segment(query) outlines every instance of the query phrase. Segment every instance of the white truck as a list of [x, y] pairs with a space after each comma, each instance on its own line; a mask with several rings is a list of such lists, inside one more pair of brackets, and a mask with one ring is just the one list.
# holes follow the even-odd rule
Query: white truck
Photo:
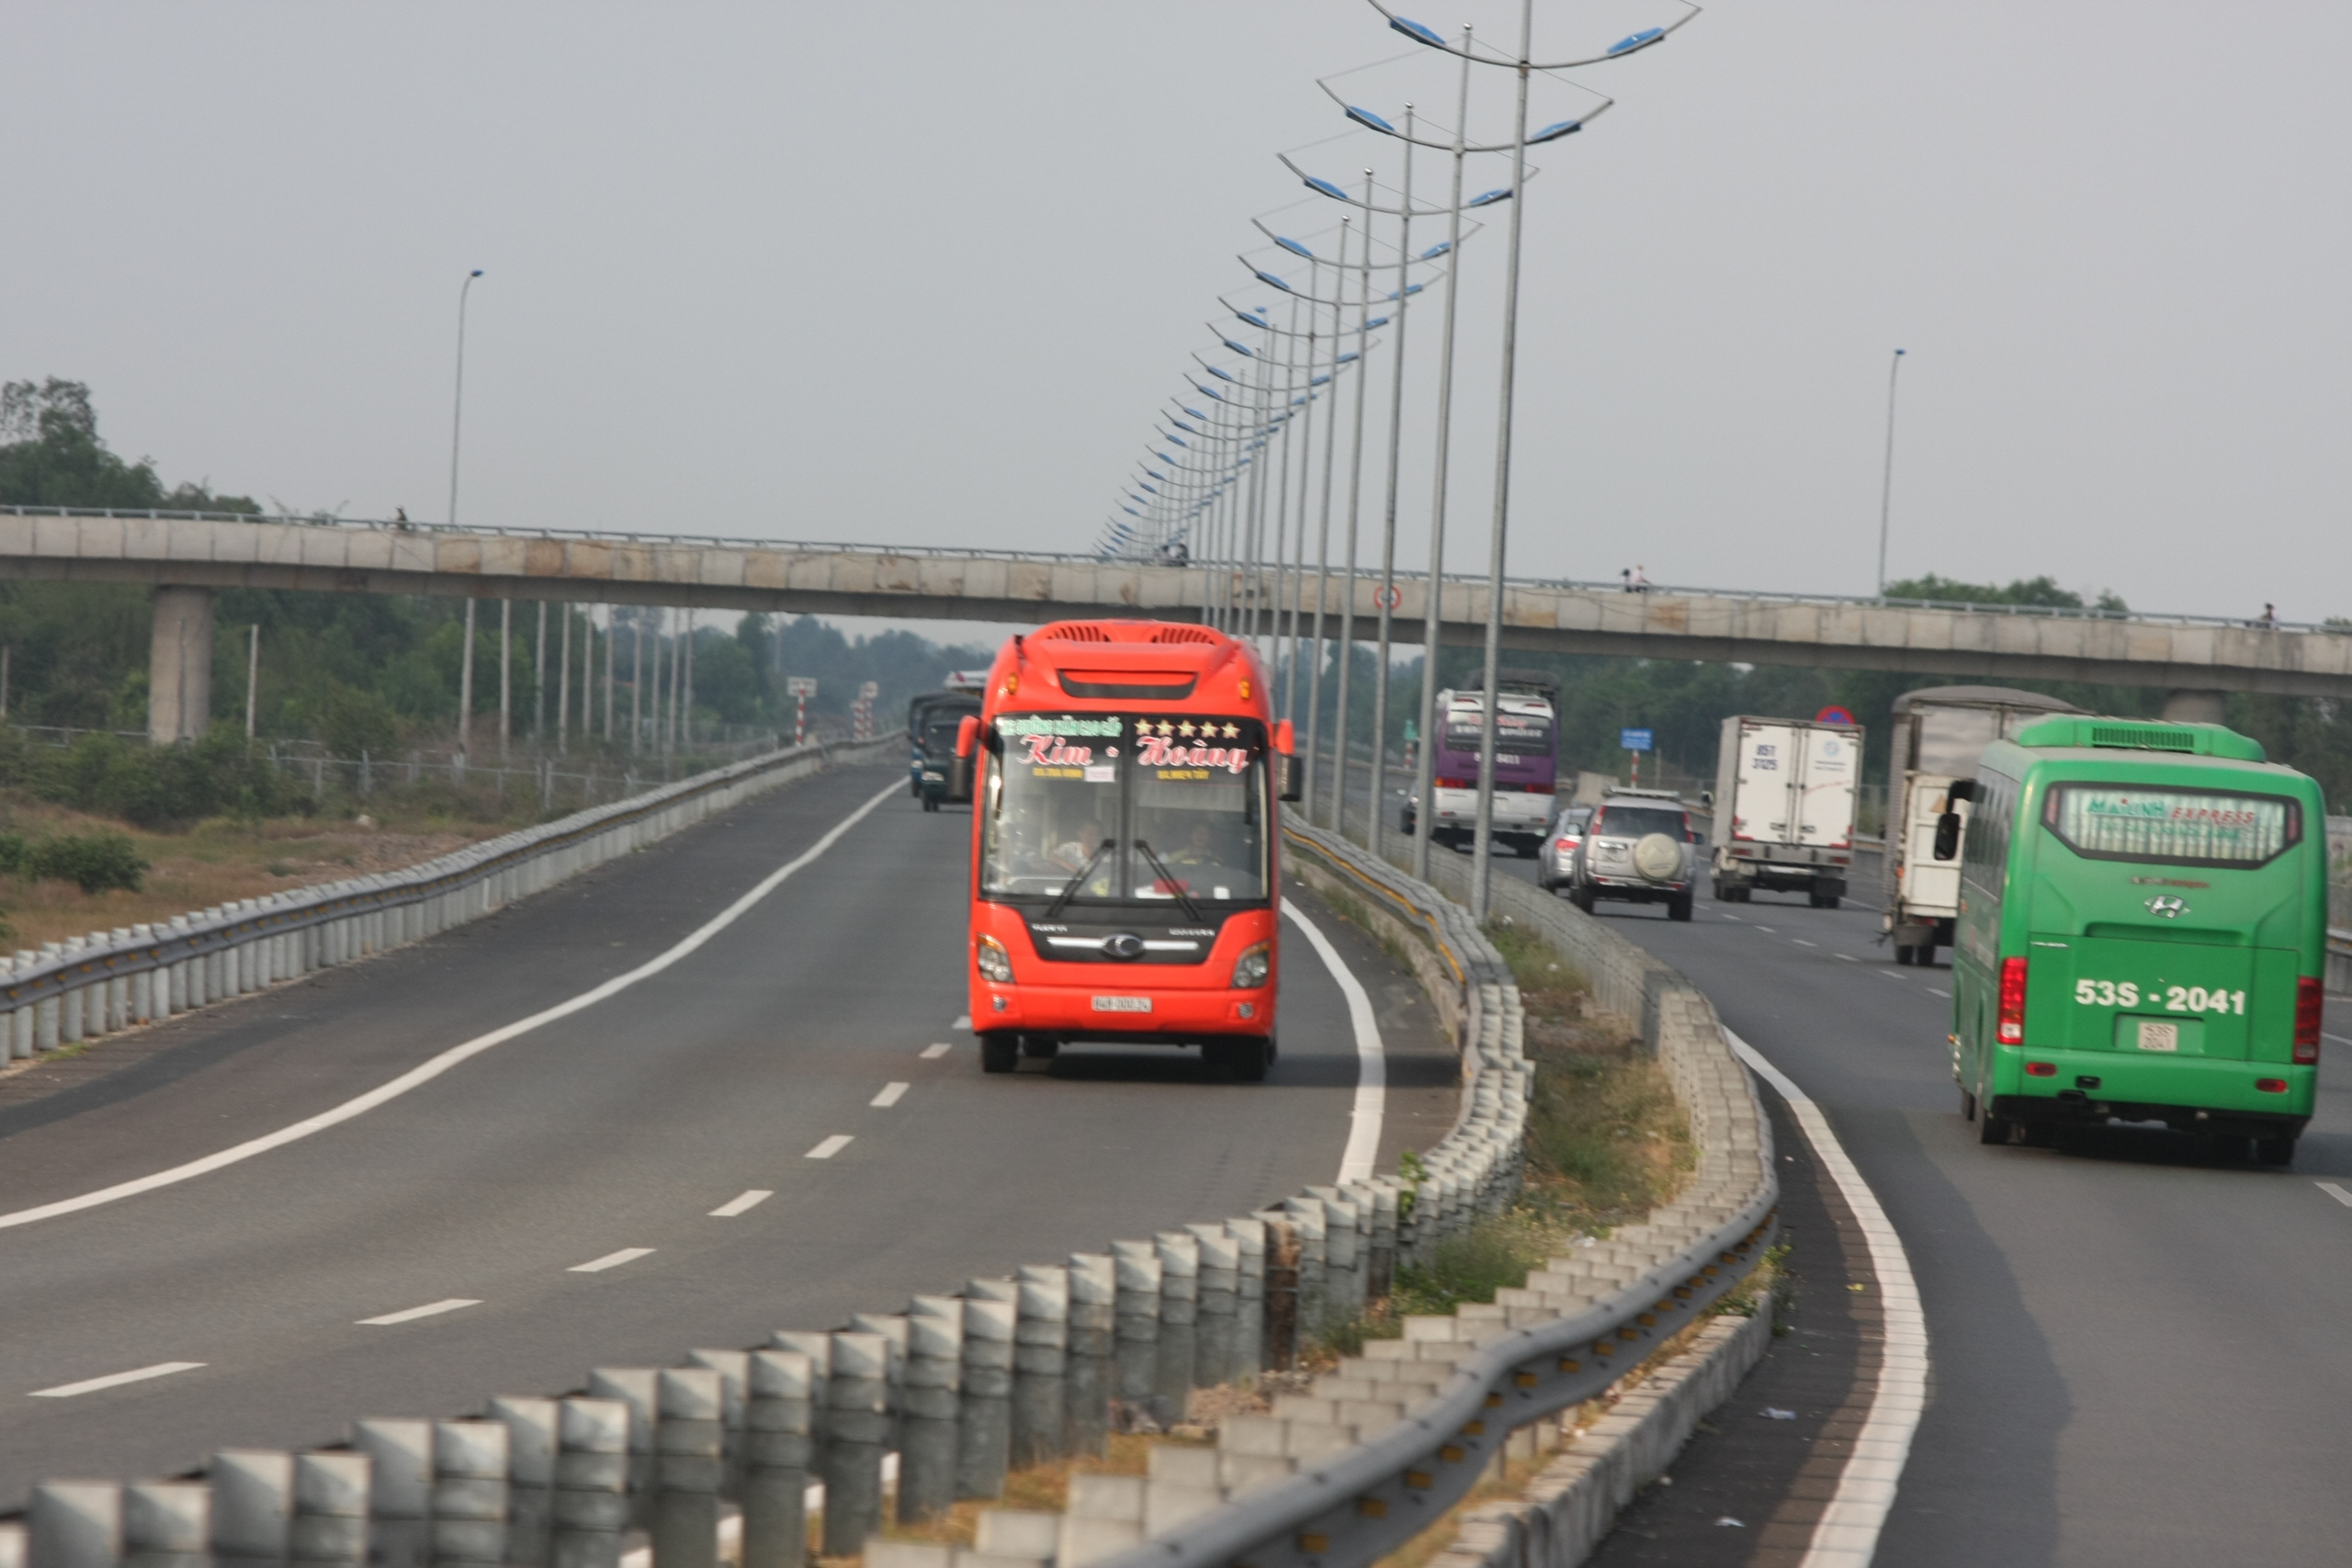
[[1718, 902], [1747, 902], [1756, 889], [1804, 891], [1815, 908], [1836, 908], [1847, 889], [1864, 735], [1858, 726], [1734, 715], [1724, 719], [1715, 788], [1708, 799], [1713, 809], [1713, 889]]
[[1932, 964], [1936, 947], [1951, 945], [1958, 906], [1962, 847], [1940, 860], [1934, 852], [1938, 821], [1951, 808], [1962, 818], [1964, 846], [1969, 805], [1950, 806], [1949, 789], [1957, 779], [1972, 778], [1984, 747], [2050, 714], [2081, 711], [2068, 703], [2022, 690], [1971, 685], [1919, 689], [1894, 699], [1883, 870], [1883, 932], [1893, 941], [1897, 964]]

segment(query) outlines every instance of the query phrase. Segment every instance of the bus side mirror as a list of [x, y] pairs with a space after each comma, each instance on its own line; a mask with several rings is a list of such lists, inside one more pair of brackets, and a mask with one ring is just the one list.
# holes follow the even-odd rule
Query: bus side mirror
[[1302, 760], [1295, 754], [1295, 730], [1290, 720], [1281, 720], [1275, 727], [1272, 761], [1276, 771], [1277, 799], [1284, 803], [1301, 802], [1304, 796], [1304, 769]]
[[1933, 856], [1938, 862], [1950, 861], [1956, 857], [1962, 832], [1962, 818], [1956, 811], [1947, 810], [1938, 819], [1933, 844]]
[[951, 800], [963, 801], [972, 798], [979, 724], [977, 716], [967, 715], [959, 722], [953, 762], [949, 765], [945, 796]]
[[1954, 805], [1963, 802], [1973, 802], [1976, 797], [1976, 781], [1973, 779], [1955, 780], [1947, 789], [1948, 800]]
[[1712, 790], [1702, 790], [1701, 795], [1701, 799], [1703, 806], [1710, 808], [1713, 807], [1714, 800]]

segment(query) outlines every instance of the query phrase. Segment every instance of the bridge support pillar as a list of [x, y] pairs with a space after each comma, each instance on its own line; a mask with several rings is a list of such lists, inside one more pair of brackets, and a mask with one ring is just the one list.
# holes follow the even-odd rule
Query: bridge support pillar
[[157, 589], [153, 604], [151, 657], [149, 717], [151, 741], [160, 746], [200, 738], [209, 728], [213, 644], [214, 592], [209, 588], [167, 586]]
[[2223, 692], [2177, 689], [2168, 693], [2162, 714], [2163, 719], [2174, 722], [2222, 724], [2226, 722], [2225, 706], [2226, 695]]

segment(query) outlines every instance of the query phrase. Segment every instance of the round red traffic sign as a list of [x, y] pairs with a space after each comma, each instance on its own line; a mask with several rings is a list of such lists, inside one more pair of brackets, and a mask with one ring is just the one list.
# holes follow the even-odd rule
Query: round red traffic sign
[[1401, 589], [1393, 584], [1375, 591], [1375, 603], [1378, 607], [1393, 611], [1398, 607], [1401, 603]]
[[1852, 726], [1857, 723], [1850, 712], [1843, 706], [1833, 705], [1823, 708], [1816, 716], [1816, 723]]

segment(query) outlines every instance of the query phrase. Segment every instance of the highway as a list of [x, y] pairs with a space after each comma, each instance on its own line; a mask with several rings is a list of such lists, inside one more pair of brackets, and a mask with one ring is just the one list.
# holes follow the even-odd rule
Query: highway
[[[1950, 970], [1899, 968], [1876, 942], [1875, 876], [1839, 911], [1813, 910], [1799, 896], [1761, 894], [1743, 907], [1700, 900], [1691, 924], [1670, 924], [1660, 907], [1601, 903], [1599, 918], [1682, 971], [1712, 998], [1723, 1020], [1816, 1100], [1901, 1235], [1926, 1305], [1933, 1368], [1930, 1396], [1876, 1561], [1913, 1565], [2300, 1563], [2343, 1561], [2352, 1504], [2343, 1480], [2346, 1411], [2352, 1410], [2352, 1345], [2343, 1334], [2341, 1303], [2352, 1297], [2352, 1099], [2335, 1072], [2290, 1172], [2208, 1160], [2194, 1139], [2149, 1126], [2088, 1132], [2052, 1148], [1984, 1147], [1959, 1116], [1948, 1055]], [[1716, 1423], [1726, 1435], [1697, 1444], [1642, 1506], [1660, 1541], [1655, 1555], [1621, 1529], [1602, 1562], [1795, 1562], [1748, 1553], [1776, 1509], [1804, 1510], [1803, 1495], [1738, 1497], [1759, 1469], [1735, 1450], [1770, 1394], [1771, 1359]], [[1798, 1321], [1837, 1328], [1843, 1306], [1821, 1300], [1848, 1265], [1800, 1227], [1794, 1266], [1812, 1289]], [[2352, 999], [2332, 999], [2328, 1051], [2352, 1053]], [[1534, 862], [1498, 856], [1494, 865], [1532, 880]], [[1773, 1357], [1806, 1353], [1804, 1336], [1777, 1342]], [[1746, 1520], [1746, 1534], [1714, 1523], [1721, 1516]]]
[[[492, 1395], [573, 1389], [592, 1365], [673, 1364], [689, 1348], [755, 1345], [778, 1327], [831, 1328], [848, 1314], [1188, 1222], [1238, 1214], [1337, 1174], [1354, 1095], [1357, 1047], [1340, 987], [1294, 927], [1283, 950], [1282, 1055], [1263, 1087], [1211, 1080], [1194, 1053], [1073, 1051], [1008, 1077], [983, 1077], [963, 1014], [967, 813], [922, 814], [896, 769], [866, 767], [805, 780], [435, 941], [96, 1045], [45, 1096], [0, 1078], [0, 1507], [43, 1477], [164, 1475], [226, 1446], [298, 1447], [338, 1440], [353, 1417], [465, 1414]], [[606, 999], [502, 1043], [357, 1118], [195, 1179], [77, 1212], [12, 1224], [10, 1217], [225, 1149], [343, 1103], [451, 1047], [584, 992], [662, 953], [879, 796], [872, 813], [700, 947]], [[1331, 939], [1375, 1000], [1390, 1062], [1383, 1169], [1451, 1124], [1453, 1063], [1419, 992], [1376, 949], [1295, 886], [1285, 892]]]

